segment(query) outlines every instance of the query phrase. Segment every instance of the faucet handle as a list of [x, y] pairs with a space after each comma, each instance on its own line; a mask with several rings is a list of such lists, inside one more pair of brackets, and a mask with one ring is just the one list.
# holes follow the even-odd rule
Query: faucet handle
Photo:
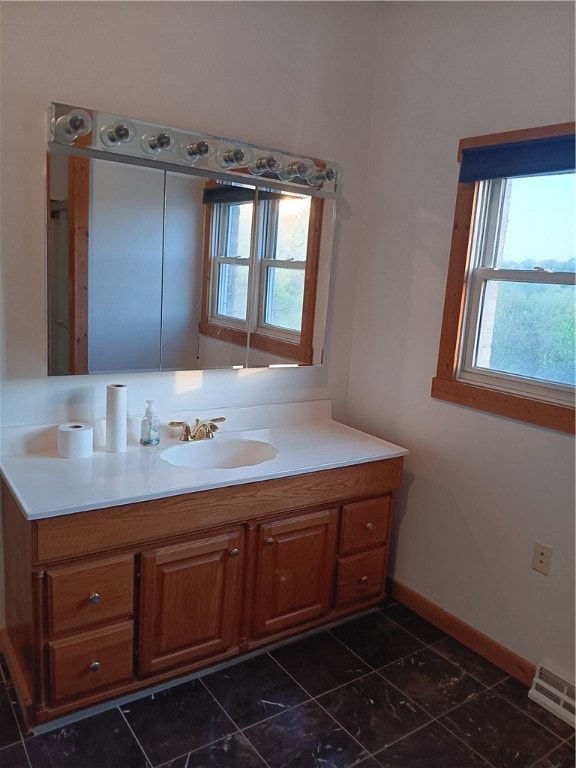
[[216, 423], [221, 423], [225, 421], [225, 417], [216, 417], [207, 420], [206, 423], [211, 433], [215, 432], [219, 429]]

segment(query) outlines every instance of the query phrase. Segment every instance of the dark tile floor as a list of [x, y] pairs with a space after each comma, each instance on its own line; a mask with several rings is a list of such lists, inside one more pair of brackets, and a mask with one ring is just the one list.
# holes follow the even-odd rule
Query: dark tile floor
[[0, 768], [350, 768], [575, 768], [574, 729], [528, 699], [525, 687], [398, 604], [389, 604], [379, 611], [166, 690], [111, 709], [41, 735], [22, 734], [15, 712], [13, 691], [5, 665], [0, 664], [5, 682], [0, 684]]

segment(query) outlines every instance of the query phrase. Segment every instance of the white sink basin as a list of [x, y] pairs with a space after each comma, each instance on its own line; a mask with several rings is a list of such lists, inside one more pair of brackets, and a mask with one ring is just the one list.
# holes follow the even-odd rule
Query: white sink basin
[[226, 469], [257, 465], [274, 458], [278, 452], [271, 444], [263, 441], [234, 437], [230, 437], [222, 434], [208, 440], [196, 441], [184, 443], [168, 448], [159, 455], [162, 459], [175, 466], [197, 469]]

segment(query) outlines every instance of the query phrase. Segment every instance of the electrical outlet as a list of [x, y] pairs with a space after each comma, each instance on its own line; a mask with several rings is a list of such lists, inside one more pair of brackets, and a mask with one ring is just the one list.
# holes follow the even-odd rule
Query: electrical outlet
[[537, 571], [545, 575], [549, 575], [553, 548], [539, 542], [535, 542], [532, 563], [532, 568]]

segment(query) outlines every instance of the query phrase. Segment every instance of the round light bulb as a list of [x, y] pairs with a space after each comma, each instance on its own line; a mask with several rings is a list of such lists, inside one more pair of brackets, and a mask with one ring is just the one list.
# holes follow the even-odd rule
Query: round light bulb
[[229, 147], [216, 153], [216, 162], [223, 168], [228, 168], [236, 166], [244, 167], [251, 163], [253, 155], [251, 150], [245, 147], [238, 146], [234, 147]]
[[122, 143], [128, 143], [134, 140], [136, 133], [136, 129], [134, 125], [128, 121], [118, 121], [112, 125], [104, 126], [100, 132], [100, 137], [103, 144], [109, 148], [116, 149]]
[[149, 155], [156, 156], [161, 151], [172, 151], [176, 145], [172, 136], [167, 131], [161, 131], [157, 133], [148, 133], [143, 136], [141, 140], [141, 146], [144, 152]]
[[86, 135], [91, 132], [92, 124], [92, 119], [87, 111], [80, 109], [73, 109], [66, 115], [61, 116], [56, 120], [54, 132], [54, 138], [61, 143], [67, 144], [71, 144], [80, 136]]
[[323, 169], [320, 169], [314, 166], [307, 172], [306, 179], [311, 186], [319, 185], [325, 182], [328, 183], [335, 183], [337, 179], [337, 170], [334, 168], [329, 166]]
[[316, 168], [313, 161], [308, 159], [300, 159], [302, 160], [293, 161], [287, 164], [283, 170], [278, 174], [281, 179], [287, 181], [294, 179], [296, 177], [306, 180], [308, 174], [311, 169], [315, 170]]
[[272, 152], [267, 155], [259, 157], [249, 165], [249, 171], [254, 175], [261, 175], [267, 172], [279, 174], [285, 169], [285, 160], [282, 154], [278, 152]]
[[201, 139], [195, 142], [184, 142], [179, 145], [179, 151], [184, 160], [189, 164], [193, 164], [200, 160], [208, 160], [213, 158], [216, 153], [216, 148], [212, 143], [205, 139]]

